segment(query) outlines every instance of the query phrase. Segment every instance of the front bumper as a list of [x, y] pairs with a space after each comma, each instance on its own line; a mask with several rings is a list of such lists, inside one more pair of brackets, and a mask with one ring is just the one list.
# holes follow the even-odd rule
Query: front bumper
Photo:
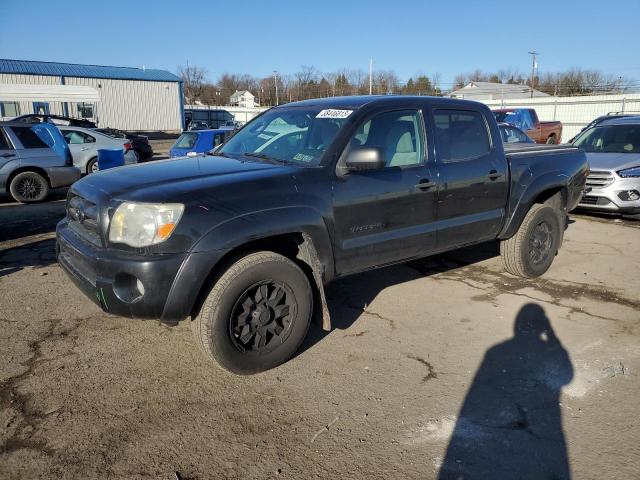
[[629, 199], [629, 192], [640, 192], [640, 178], [621, 178], [614, 172], [608, 172], [612, 182], [603, 187], [592, 187], [591, 191], [584, 195], [578, 204], [578, 208], [605, 212], [635, 214], [640, 212], [640, 198], [636, 200]]
[[[106, 312], [117, 315], [133, 318], [143, 318], [164, 320], [169, 324], [181, 319], [164, 313], [171, 300], [172, 285], [187, 254], [172, 254], [147, 256], [130, 254], [96, 247], [81, 239], [69, 226], [66, 220], [62, 220], [57, 226], [56, 256], [59, 263], [79, 289]], [[129, 282], [132, 278], [140, 281], [143, 287], [143, 294], [136, 299], [136, 295], [129, 295], [131, 289], [137, 289], [137, 282]], [[184, 318], [187, 314], [181, 313], [177, 316]]]

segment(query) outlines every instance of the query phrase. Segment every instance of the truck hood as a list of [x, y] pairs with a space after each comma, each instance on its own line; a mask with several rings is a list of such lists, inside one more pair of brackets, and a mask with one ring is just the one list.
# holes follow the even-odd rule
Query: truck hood
[[586, 153], [588, 163], [591, 170], [612, 170], [616, 171], [632, 167], [640, 166], [640, 154], [634, 153]]
[[80, 191], [94, 190], [113, 198], [129, 192], [135, 192], [139, 194], [143, 191], [158, 193], [173, 190], [177, 185], [195, 182], [200, 183], [226, 176], [239, 175], [254, 175], [258, 172], [278, 169], [291, 168], [259, 161], [247, 158], [232, 158], [208, 155], [193, 157], [183, 157], [116, 168], [89, 175], [74, 184], [74, 189]]

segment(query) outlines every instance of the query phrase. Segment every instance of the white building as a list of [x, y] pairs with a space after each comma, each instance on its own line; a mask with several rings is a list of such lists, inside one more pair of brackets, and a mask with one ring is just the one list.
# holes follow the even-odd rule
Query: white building
[[258, 107], [259, 105], [255, 100], [255, 96], [250, 92], [246, 90], [238, 91], [231, 95], [230, 100], [230, 105], [239, 107], [248, 108]]
[[[508, 84], [488, 82], [477, 82], [473, 81], [462, 88], [452, 91], [447, 97], [472, 100], [478, 101], [527, 98], [531, 98], [531, 89], [528, 85]], [[547, 97], [550, 95], [533, 89], [533, 98], [542, 97]]]
[[184, 122], [182, 82], [176, 75], [164, 70], [17, 60], [0, 59], [0, 119], [4, 120], [29, 113], [44, 113], [90, 119], [102, 127], [109, 127], [132, 131], [164, 131], [177, 132], [182, 131]]

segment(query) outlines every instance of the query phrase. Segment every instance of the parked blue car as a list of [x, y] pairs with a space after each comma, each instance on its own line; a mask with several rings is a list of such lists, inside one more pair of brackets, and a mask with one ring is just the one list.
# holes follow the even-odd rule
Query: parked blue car
[[170, 158], [185, 156], [192, 156], [210, 151], [219, 145], [225, 142], [228, 137], [233, 133], [233, 129], [210, 129], [206, 130], [200, 130], [183, 132], [176, 142], [169, 151]]

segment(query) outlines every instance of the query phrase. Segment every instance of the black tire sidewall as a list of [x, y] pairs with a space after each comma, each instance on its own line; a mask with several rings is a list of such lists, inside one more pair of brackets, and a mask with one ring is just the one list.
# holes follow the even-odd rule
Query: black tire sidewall
[[[210, 318], [203, 319], [208, 324], [211, 353], [221, 366], [227, 370], [240, 374], [251, 374], [278, 366], [290, 358], [297, 350], [307, 334], [312, 315], [312, 292], [308, 279], [301, 269], [291, 262], [273, 261], [265, 261], [250, 266], [230, 281], [220, 294], [220, 299], [213, 309]], [[270, 352], [261, 354], [244, 353], [236, 346], [231, 338], [229, 325], [232, 311], [240, 295], [252, 285], [267, 279], [286, 284], [293, 292], [297, 305], [297, 311], [289, 335], [283, 343]]]
[[[560, 246], [561, 232], [560, 230], [561, 226], [558, 212], [549, 206], [544, 206], [535, 212], [524, 233], [520, 250], [521, 260], [528, 277], [537, 277], [545, 273], [550, 267]], [[546, 261], [536, 265], [531, 260], [529, 256], [529, 242], [537, 225], [542, 221], [546, 221], [550, 225], [551, 229], [552, 244], [550, 249], [550, 253]]]
[[[18, 174], [11, 180], [10, 187], [10, 193], [15, 200], [22, 203], [36, 203], [45, 200], [49, 191], [49, 186], [47, 180], [39, 173], [31, 171], [26, 171]], [[21, 196], [17, 190], [18, 183], [25, 177], [30, 177], [38, 180], [42, 186], [42, 191], [40, 196], [35, 199], [26, 199]]]

